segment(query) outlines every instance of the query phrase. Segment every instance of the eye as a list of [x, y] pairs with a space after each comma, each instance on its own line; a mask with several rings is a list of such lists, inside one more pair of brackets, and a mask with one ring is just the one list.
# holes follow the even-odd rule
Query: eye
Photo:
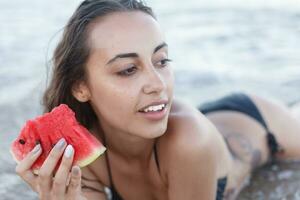
[[137, 67], [133, 65], [133, 66], [119, 72], [117, 72], [118, 75], [123, 76], [129, 76], [133, 74], [134, 74], [137, 69]]
[[164, 67], [168, 65], [169, 62], [173, 62], [172, 61], [171, 59], [163, 59], [158, 62], [157, 63], [160, 67]]

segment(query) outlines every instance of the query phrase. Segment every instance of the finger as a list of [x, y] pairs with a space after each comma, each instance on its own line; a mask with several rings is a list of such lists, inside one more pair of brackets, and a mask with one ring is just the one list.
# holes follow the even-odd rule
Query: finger
[[75, 199], [80, 195], [81, 191], [81, 171], [79, 166], [74, 166], [72, 167], [70, 183], [69, 184], [67, 193], [68, 199]]
[[18, 175], [27, 183], [28, 183], [33, 190], [36, 191], [36, 180], [37, 178], [33, 173], [31, 169], [31, 167], [41, 154], [42, 151], [40, 143], [33, 148], [31, 152], [28, 153], [20, 163], [16, 166], [15, 170]]
[[70, 182], [71, 177], [71, 173], [69, 173], [68, 176], [66, 184], [66, 186], [67, 188]]
[[64, 157], [63, 155], [62, 161], [56, 173], [53, 183], [53, 188], [54, 193], [63, 194], [66, 192], [66, 186], [69, 172], [71, 168], [73, 159], [74, 152], [74, 148], [69, 144], [66, 148], [64, 152]]
[[64, 138], [60, 139], [51, 151], [50, 153], [44, 162], [39, 171], [39, 188], [41, 192], [41, 194], [49, 194], [51, 189], [53, 176], [53, 172], [61, 156], [66, 145], [66, 142]]

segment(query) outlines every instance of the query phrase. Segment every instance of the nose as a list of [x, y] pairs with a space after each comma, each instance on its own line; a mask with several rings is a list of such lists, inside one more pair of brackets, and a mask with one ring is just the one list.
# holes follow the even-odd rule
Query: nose
[[146, 77], [145, 83], [143, 88], [143, 92], [147, 94], [156, 93], [160, 93], [166, 88], [166, 84], [165, 80], [163, 76], [159, 70], [156, 70], [155, 67], [152, 67], [145, 72], [146, 74], [145, 79]]

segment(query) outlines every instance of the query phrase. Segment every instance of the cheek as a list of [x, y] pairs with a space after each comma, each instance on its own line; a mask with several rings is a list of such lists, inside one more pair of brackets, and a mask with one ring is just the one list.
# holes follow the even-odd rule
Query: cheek
[[170, 96], [171, 97], [173, 93], [174, 83], [174, 76], [173, 72], [171, 68], [168, 69], [170, 70], [167, 70], [164, 74], [165, 80], [167, 87], [168, 93]]
[[135, 112], [136, 106], [136, 98], [138, 95], [135, 88], [129, 87], [122, 84], [107, 84], [113, 81], [105, 80], [107, 81], [98, 81], [98, 87], [94, 86], [91, 91], [92, 93], [92, 97], [91, 101], [97, 112], [100, 116], [99, 117], [105, 118], [106, 121], [117, 121], [122, 122], [129, 118], [130, 114]]
[[[130, 80], [109, 78], [101, 79], [99, 77], [93, 81], [91, 87], [91, 91], [92, 97], [91, 102], [93, 106], [96, 111], [100, 121], [104, 121], [110, 125], [116, 128], [133, 132], [142, 132], [145, 128], [148, 123], [146, 122], [137, 115], [139, 103], [139, 99], [141, 94], [141, 89], [144, 83], [144, 78], [140, 77], [134, 80]], [[173, 73], [171, 70], [166, 70], [161, 72], [165, 82], [166, 86], [165, 95], [168, 95], [169, 99], [172, 101], [174, 80]], [[167, 121], [162, 123], [161, 123], [155, 127], [151, 125], [151, 129], [153, 129], [153, 134], [160, 133], [166, 128]]]

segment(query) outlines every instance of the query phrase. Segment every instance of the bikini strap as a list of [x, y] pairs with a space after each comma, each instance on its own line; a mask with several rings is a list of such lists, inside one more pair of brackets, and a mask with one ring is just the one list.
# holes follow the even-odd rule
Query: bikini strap
[[[107, 165], [107, 169], [108, 171], [110, 184], [113, 189], [114, 187], [114, 185], [112, 179], [112, 174], [109, 160], [108, 155], [107, 151], [106, 153], [105, 151], [105, 158]], [[160, 168], [158, 156], [157, 149], [157, 142], [155, 142], [154, 146], [154, 150], [155, 160], [159, 173], [160, 173]], [[104, 146], [106, 146], [105, 135], [103, 138], [103, 142]]]
[[[109, 160], [108, 155], [107, 149], [106, 152], [103, 154], [105, 154], [105, 158], [108, 172], [109, 177], [109, 181], [112, 188], [114, 188], [114, 185], [112, 179], [112, 174]], [[103, 136], [103, 145], [106, 146], [106, 141], [104, 133]]]
[[[115, 199], [116, 200], [120, 200], [122, 199], [120, 195], [117, 192], [114, 185], [112, 178], [112, 175], [109, 159], [107, 150], [105, 153], [105, 158], [107, 166], [108, 173], [109, 177], [109, 180], [111, 188], [111, 192], [110, 196], [111, 195], [113, 200]], [[155, 161], [157, 165], [159, 173], [160, 173], [159, 161], [158, 159], [157, 146], [157, 142], [155, 141], [154, 147]], [[103, 145], [106, 146], [106, 141], [104, 133], [103, 136]]]
[[159, 172], [160, 174], [160, 168], [158, 156], [157, 149], [157, 139], [154, 144], [154, 149], [155, 161]]

